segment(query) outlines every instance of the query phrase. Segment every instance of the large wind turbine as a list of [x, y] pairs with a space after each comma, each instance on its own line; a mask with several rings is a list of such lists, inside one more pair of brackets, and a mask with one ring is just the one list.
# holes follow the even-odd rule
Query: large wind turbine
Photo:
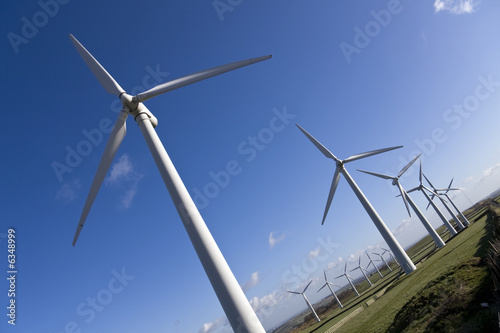
[[[442, 195], [437, 195], [437, 196], [440, 200], [445, 208], [455, 221], [459, 229], [461, 230], [465, 229], [465, 227], [462, 223], [452, 211], [449, 207], [446, 202], [441, 196]], [[434, 191], [434, 193], [435, 193], [439, 194], [437, 190], [426, 176], [424, 173], [423, 176]], [[432, 195], [432, 200], [434, 197], [434, 195]]]
[[455, 236], [457, 233], [455, 229], [446, 218], [426, 192], [427, 191], [428, 191], [434, 195], [438, 194], [423, 185], [423, 181], [422, 162], [420, 161], [419, 179], [420, 185], [408, 191], [408, 193], [412, 192], [417, 190], [422, 192], [423, 194], [435, 211], [447, 228], [452, 236]]
[[365, 278], [369, 284], [370, 286], [374, 286], [373, 285], [366, 274], [365, 271], [367, 270], [361, 266], [361, 256], [360, 254], [358, 262], [358, 266], [351, 270], [350, 271], [350, 272], [354, 271], [358, 269], [360, 270]]
[[393, 185], [398, 187], [404, 202], [409, 215], [411, 216], [410, 210], [407, 203], [409, 203], [412, 208], [417, 215], [424, 226], [435, 242], [438, 247], [441, 248], [445, 246], [445, 242], [441, 238], [419, 209], [400, 184], [399, 179], [409, 168], [420, 156], [420, 154], [411, 161], [401, 170], [397, 176], [392, 176], [361, 170], [357, 170], [380, 178], [391, 180]]
[[358, 292], [353, 283], [350, 276], [347, 273], [347, 262], [346, 260], [345, 266], [344, 273], [334, 278], [336, 279], [345, 276], [352, 288], [358, 296], [360, 296], [359, 292]]
[[332, 286], [338, 286], [328, 281], [325, 269], [324, 272], [325, 284], [316, 292], [318, 292], [321, 290], [326, 286], [328, 287], [334, 297], [340, 308], [343, 308], [343, 306], [338, 298], [336, 294], [331, 287]]
[[298, 294], [302, 295], [305, 301], [311, 310], [315, 317], [318, 322], [320, 322], [320, 319], [309, 301], [306, 296], [305, 293], [305, 292], [309, 286], [312, 282], [312, 280], [311, 280], [304, 289], [303, 292], [288, 291], [289, 293]]
[[183, 86], [270, 58], [272, 56], [267, 56], [245, 60], [221, 66], [195, 73], [160, 85], [134, 96], [129, 95], [82, 45], [71, 34], [69, 37], [87, 65], [107, 92], [119, 97], [123, 106], [109, 138], [88, 195], [76, 232], [73, 242], [74, 247], [99, 189], [117, 151], [126, 133], [126, 120], [129, 114], [133, 116], [139, 126], [174, 204], [222, 307], [232, 327], [235, 332], [265, 332], [255, 313], [238, 283], [184, 185], [155, 130], [158, 121], [146, 107], [143, 102], [153, 97]]
[[340, 160], [335, 156], [317, 140], [301, 127], [297, 124], [297, 126], [308, 138], [326, 157], [334, 160], [336, 164], [336, 168], [328, 198], [322, 222], [323, 225], [334, 195], [340, 178], [340, 173], [342, 173], [357, 197], [390, 248], [401, 264], [406, 274], [408, 274], [416, 270], [416, 267], [376, 211], [354, 181], [344, 166], [344, 164], [350, 162], [367, 157], [403, 147], [400, 146], [376, 150], [354, 155], [344, 160]]
[[451, 188], [451, 186], [453, 182], [453, 177], [449, 185], [446, 189], [438, 189], [438, 191], [443, 192], [442, 194], [447, 198], [455, 209], [459, 214], [466, 226], [468, 226], [471, 224], [461, 211], [451, 199], [448, 194], [449, 191], [451, 190], [455, 191], [456, 190], [461, 190], [458, 188]]

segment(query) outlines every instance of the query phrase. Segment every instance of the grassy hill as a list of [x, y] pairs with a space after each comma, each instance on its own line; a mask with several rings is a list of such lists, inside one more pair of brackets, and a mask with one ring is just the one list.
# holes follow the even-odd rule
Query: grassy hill
[[315, 305], [322, 322], [317, 323], [309, 312], [305, 312], [279, 328], [275, 332], [404, 332], [498, 332], [498, 295], [496, 286], [500, 287], [500, 237], [500, 209], [498, 197], [480, 202], [465, 212], [472, 225], [451, 239], [443, 226], [438, 230], [448, 245], [437, 251], [429, 235], [413, 246], [407, 252], [419, 269], [409, 275], [403, 274], [393, 262], [393, 273], [386, 268], [382, 272], [384, 278], [380, 279], [376, 273], [370, 277], [374, 285], [371, 289], [365, 280], [355, 287], [362, 293], [358, 298], [349, 290], [340, 291], [340, 299], [344, 305], [344, 309], [339, 309], [332, 296]]

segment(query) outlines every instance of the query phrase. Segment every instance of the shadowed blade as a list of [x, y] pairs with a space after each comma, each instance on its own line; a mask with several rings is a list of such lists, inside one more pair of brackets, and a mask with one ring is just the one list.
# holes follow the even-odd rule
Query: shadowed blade
[[322, 222], [322, 226], [324, 223], [327, 215], [333, 198], [340, 179], [340, 169], [337, 167], [333, 178], [329, 194], [326, 205]]
[[344, 160], [344, 164], [345, 163], [353, 161], [367, 157], [382, 153], [396, 149], [402, 148], [404, 146], [397, 146], [393, 147], [381, 149], [380, 149], [354, 155]]
[[311, 280], [304, 289], [302, 293], [306, 293], [305, 292], [312, 282], [312, 280]]
[[128, 114], [128, 112], [122, 110], [120, 113], [108, 140], [95, 175], [79, 221], [72, 245], [75, 246], [77, 240], [94, 201], [116, 153], [126, 134], [126, 121]]
[[[420, 189], [422, 187], [418, 186], [414, 188], [407, 191], [407, 193], [410, 193]], [[399, 194], [398, 197], [400, 196]]]
[[453, 182], [454, 178], [451, 179], [453, 180], [451, 180], [449, 185], [445, 193], [447, 193], [451, 188], [451, 186]]
[[321, 291], [323, 288], [327, 286], [327, 283], [325, 283], [317, 292]]
[[413, 160], [409, 162], [400, 172], [397, 177], [398, 178], [402, 176], [410, 167], [421, 155], [420, 153], [419, 155], [412, 159]]
[[361, 170], [357, 169], [357, 171], [358, 171], [372, 175], [378, 177], [385, 179], [391, 180], [396, 178], [396, 177], [385, 175], [377, 173]]
[[287, 292], [295, 294], [297, 294], [301, 295], [303, 293], [292, 291], [287, 291]]
[[326, 270], [324, 270], [324, 274], [325, 282], [328, 282], [326, 272]]
[[422, 180], [423, 182], [422, 175], [422, 162], [420, 159], [420, 165], [419, 176], [419, 180], [421, 186], [422, 184]]
[[424, 173], [423, 176], [431, 187], [433, 188], [434, 192], [435, 192], [437, 191], [435, 187], [433, 185], [425, 175]]
[[271, 54], [266, 56], [258, 57], [240, 61], [224, 65], [205, 70], [182, 77], [159, 85], [147, 91], [138, 94], [135, 98], [138, 102], [143, 102], [153, 97], [196, 82], [221, 74], [230, 71], [268, 59], [272, 58]]
[[317, 148], [328, 158], [330, 158], [336, 161], [337, 162], [341, 161], [336, 157], [325, 147], [317, 140], [299, 125], [297, 123], [296, 125]]
[[113, 78], [100, 64], [83, 46], [74, 36], [70, 34], [69, 37], [77, 50], [91, 71], [108, 93], [119, 96], [120, 94], [125, 92], [117, 82]]
[[400, 181], [397, 181], [397, 185], [398, 187], [405, 204], [407, 211], [410, 217], [411, 217], [411, 215], [409, 207], [406, 196], [402, 187], [399, 182]]

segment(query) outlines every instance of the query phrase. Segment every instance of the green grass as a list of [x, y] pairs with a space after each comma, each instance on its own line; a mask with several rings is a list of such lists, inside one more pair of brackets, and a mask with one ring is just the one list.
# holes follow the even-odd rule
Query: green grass
[[[398, 270], [391, 273], [385, 268], [384, 279], [380, 279], [377, 274], [371, 276], [372, 282], [376, 282], [372, 288], [368, 288], [367, 281], [360, 285], [361, 297], [351, 296], [348, 302], [340, 298], [345, 307], [341, 309], [335, 306], [320, 314], [321, 322], [309, 326], [300, 332], [324, 332], [361, 306], [364, 308], [362, 312], [339, 328], [336, 332], [435, 332], [440, 331], [482, 332], [498, 330], [483, 323], [495, 323], [496, 312], [489, 308], [482, 308], [480, 304], [484, 302], [494, 302], [491, 290], [492, 282], [484, 258], [486, 254], [491, 233], [486, 226], [486, 216], [482, 216], [478, 221], [449, 241], [443, 249], [435, 250], [431, 237], [426, 237], [410, 248], [407, 252], [419, 269], [409, 275], [401, 274]], [[385, 294], [368, 307], [365, 302], [376, 297], [375, 294], [387, 287]], [[438, 231], [445, 240], [450, 237], [443, 225]], [[474, 212], [476, 217], [482, 215], [483, 209], [479, 212]]]

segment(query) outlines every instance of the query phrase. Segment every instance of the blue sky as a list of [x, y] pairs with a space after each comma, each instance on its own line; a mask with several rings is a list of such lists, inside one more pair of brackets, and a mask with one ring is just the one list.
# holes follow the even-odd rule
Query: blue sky
[[[498, 188], [500, 176], [499, 132], [500, 114], [500, 27], [497, 1], [377, 1], [363, 4], [344, 1], [168, 1], [122, 1], [119, 5], [94, 1], [3, 1], [1, 5], [1, 69], [4, 115], [0, 124], [2, 159], [0, 244], [4, 258], [1, 267], [6, 275], [6, 234], [9, 227], [15, 228], [17, 237], [17, 328], [8, 324], [4, 313], [0, 331], [47, 332], [230, 332], [222, 310], [188, 238], [135, 121], [128, 119], [128, 132], [96, 200], [75, 249], [71, 245], [81, 211], [119, 105], [116, 98], [105, 91], [85, 65], [67, 36], [71, 32], [130, 94], [199, 70], [272, 53], [272, 59], [164, 94], [144, 103], [160, 121], [156, 130], [225, 257], [267, 330], [306, 307], [302, 298], [285, 292], [302, 288], [312, 279], [308, 297], [313, 303], [328, 295], [325, 289], [318, 293], [324, 267], [332, 278], [341, 273], [345, 260], [353, 268], [359, 254], [386, 245], [343, 178], [340, 183], [324, 226], [321, 221], [335, 164], [324, 157], [293, 124], [298, 123], [340, 158], [375, 149], [399, 145], [404, 148], [347, 164], [347, 169], [404, 247], [426, 234], [422, 224], [409, 216], [391, 183], [358, 172], [356, 168], [395, 175], [415, 154], [422, 153], [424, 171], [438, 188], [447, 186], [451, 179], [474, 202]], [[417, 168], [411, 168], [401, 180], [406, 190], [418, 185]], [[456, 193], [455, 201], [463, 210], [471, 205], [464, 194]], [[6, 280], [0, 284], [2, 304], [8, 305]], [[425, 213], [435, 228], [442, 223], [429, 210]], [[423, 195], [416, 193], [411, 197], [424, 209]]]

